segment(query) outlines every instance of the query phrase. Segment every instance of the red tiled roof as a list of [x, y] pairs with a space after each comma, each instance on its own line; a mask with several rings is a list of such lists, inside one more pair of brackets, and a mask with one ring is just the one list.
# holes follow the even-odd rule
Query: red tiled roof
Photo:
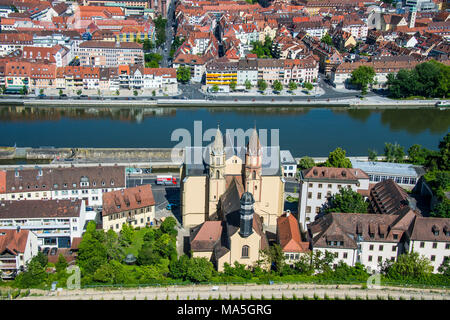
[[24, 253], [29, 233], [29, 231], [21, 229], [20, 231], [8, 229], [0, 229], [0, 254], [7, 251], [11, 254], [16, 255], [19, 253]]
[[302, 242], [297, 219], [291, 214], [284, 214], [277, 219], [277, 234], [280, 245], [284, 252], [297, 252], [301, 253], [309, 251], [309, 242]]
[[128, 210], [132, 210], [154, 205], [155, 205], [155, 201], [153, 195], [151, 185], [143, 185], [140, 186], [109, 192], [103, 194], [103, 208], [102, 215], [107, 216], [116, 213], [122, 212]]

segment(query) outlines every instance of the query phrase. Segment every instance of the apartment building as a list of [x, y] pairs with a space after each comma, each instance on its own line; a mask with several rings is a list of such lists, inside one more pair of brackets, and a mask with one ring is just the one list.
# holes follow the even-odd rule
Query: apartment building
[[404, 245], [404, 241], [409, 227], [417, 217], [422, 217], [418, 213], [412, 210], [406, 210], [402, 214], [396, 215], [386, 215], [355, 213], [328, 213], [308, 225], [308, 234], [313, 251], [329, 252], [335, 255], [334, 265], [341, 261], [350, 266], [354, 266], [357, 262], [363, 264], [369, 272], [373, 272], [380, 271], [380, 265], [386, 261], [396, 261], [399, 255], [405, 253], [407, 250]]
[[413, 223], [412, 230], [407, 234], [406, 245], [406, 250], [409, 252], [416, 252], [430, 260], [434, 272], [438, 272], [439, 266], [446, 260], [450, 259], [450, 218], [417, 217]]
[[151, 185], [143, 185], [136, 187], [118, 190], [116, 191], [105, 193], [103, 197], [103, 209], [102, 213], [103, 219], [103, 228], [105, 231], [112, 230], [118, 232], [122, 229], [122, 225], [127, 223], [134, 227], [143, 227], [153, 225], [155, 217], [155, 201], [153, 195]]
[[359, 169], [322, 167], [313, 167], [300, 172], [299, 197], [298, 211], [299, 215], [299, 222], [303, 229], [306, 230], [306, 225], [314, 221], [317, 215], [323, 212], [323, 207], [327, 202], [329, 197], [339, 192], [340, 189], [349, 187], [354, 191], [358, 192], [367, 198], [369, 194], [369, 177], [365, 172]]
[[84, 201], [88, 205], [102, 205], [102, 194], [109, 191], [118, 190], [125, 187], [125, 168], [118, 166], [94, 166], [92, 167], [47, 168], [27, 169], [15, 168], [17, 169], [5, 171], [5, 179], [0, 181], [4, 183], [5, 192], [0, 194], [0, 200], [52, 200], [79, 199]]
[[19, 273], [25, 270], [27, 264], [33, 256], [38, 253], [38, 242], [36, 234], [28, 230], [24, 230], [19, 227], [15, 229], [6, 229], [0, 228], [0, 278], [5, 279], [13, 279]]
[[73, 239], [81, 237], [86, 223], [86, 211], [85, 202], [81, 200], [26, 200], [22, 201], [2, 201], [0, 204], [0, 228], [16, 230], [18, 228], [30, 231], [37, 235], [37, 244], [42, 248], [47, 247], [70, 248]]
[[237, 72], [238, 62], [232, 62], [226, 59], [220, 58], [215, 60], [208, 62], [206, 66], [206, 85], [210, 86], [214, 85], [223, 86], [228, 86], [232, 82], [237, 82]]
[[144, 61], [143, 45], [135, 42], [126, 42], [98, 41], [90, 40], [80, 43], [77, 53], [80, 59], [80, 64], [83, 66], [92, 66], [115, 67], [119, 65], [128, 65], [135, 64], [142, 65]]
[[33, 44], [33, 38], [32, 34], [28, 33], [0, 33], [0, 56], [5, 56], [19, 49], [22, 50], [24, 46], [29, 46]]
[[249, 81], [253, 87], [254, 86], [257, 85], [258, 77], [258, 65], [256, 55], [250, 53], [247, 57], [238, 61], [237, 72], [237, 85], [245, 85], [246, 82]]

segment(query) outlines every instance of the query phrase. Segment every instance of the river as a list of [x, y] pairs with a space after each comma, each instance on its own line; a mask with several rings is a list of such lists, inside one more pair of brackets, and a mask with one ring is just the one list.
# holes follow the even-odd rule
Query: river
[[330, 151], [339, 146], [346, 150], [348, 156], [367, 155], [368, 148], [377, 150], [382, 155], [385, 142], [398, 143], [406, 148], [415, 143], [431, 149], [437, 149], [438, 143], [449, 130], [450, 124], [450, 111], [434, 109], [378, 109], [351, 110], [344, 108], [279, 107], [207, 108], [92, 108], [8, 107], [0, 107], [0, 146], [38, 147], [43, 146], [66, 147], [137, 147], [174, 147], [178, 141], [171, 141], [171, 134], [175, 129], [183, 128], [193, 132], [195, 120], [202, 121], [202, 129], [216, 128], [219, 122], [221, 128], [242, 129], [246, 130], [256, 125], [258, 129], [279, 129], [279, 137], [281, 148], [290, 150], [294, 156], [326, 156]]

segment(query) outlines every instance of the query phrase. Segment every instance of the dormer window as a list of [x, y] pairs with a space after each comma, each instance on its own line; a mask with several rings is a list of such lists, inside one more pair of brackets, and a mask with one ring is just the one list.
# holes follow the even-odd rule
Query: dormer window
[[103, 180], [102, 182], [102, 186], [105, 186], [105, 182]]
[[434, 235], [435, 236], [439, 236], [439, 233], [440, 229], [437, 225], [433, 225], [432, 230], [432, 231]]
[[114, 184], [114, 180], [111, 180], [110, 184], [113, 186]]

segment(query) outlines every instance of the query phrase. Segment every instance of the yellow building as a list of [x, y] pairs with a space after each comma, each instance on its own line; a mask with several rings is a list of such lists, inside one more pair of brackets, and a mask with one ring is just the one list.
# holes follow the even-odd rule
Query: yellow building
[[[186, 158], [181, 170], [181, 210], [184, 227], [193, 227], [209, 220], [224, 219], [231, 208], [239, 208], [239, 199], [244, 192], [251, 192], [255, 200], [254, 210], [261, 218], [261, 222], [267, 226], [276, 226], [277, 219], [283, 212], [284, 198], [284, 182], [281, 167], [279, 163], [279, 148], [275, 148], [278, 153], [274, 152], [277, 163], [263, 164], [263, 149], [260, 143], [256, 127], [251, 134], [246, 148], [241, 153], [239, 148], [231, 147], [224, 148], [222, 133], [217, 129], [214, 143], [209, 149], [209, 165], [200, 160], [193, 161], [193, 156], [197, 153], [203, 154], [205, 148], [186, 148], [185, 153]], [[233, 141], [227, 136], [227, 141]]]

